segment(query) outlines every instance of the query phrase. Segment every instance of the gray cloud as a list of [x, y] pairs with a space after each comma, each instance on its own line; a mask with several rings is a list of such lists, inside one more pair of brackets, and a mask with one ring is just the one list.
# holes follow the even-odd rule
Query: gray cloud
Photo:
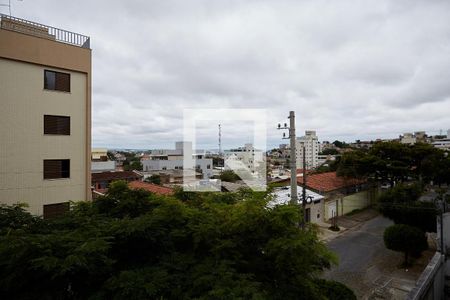
[[[425, 130], [432, 133], [449, 128], [450, 96], [450, 2], [446, 1], [310, 1], [72, 1], [43, 0], [13, 2], [13, 14], [19, 17], [90, 35], [93, 53], [93, 144], [97, 146], [149, 148], [172, 146], [174, 141], [182, 139], [183, 108], [268, 108], [268, 142], [272, 145], [281, 143], [280, 132], [274, 129], [277, 123], [284, 120], [290, 110], [296, 110], [299, 136], [305, 129], [316, 129], [321, 140], [343, 139], [348, 140], [396, 136], [402, 132]], [[230, 144], [248, 142], [249, 132], [236, 124], [224, 126]], [[217, 124], [211, 124], [210, 128], [202, 128], [202, 144], [216, 145]]]

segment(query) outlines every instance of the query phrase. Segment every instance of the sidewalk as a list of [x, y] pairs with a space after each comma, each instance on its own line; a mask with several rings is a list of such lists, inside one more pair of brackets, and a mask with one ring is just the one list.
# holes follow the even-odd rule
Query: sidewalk
[[319, 227], [319, 239], [325, 242], [328, 242], [336, 238], [341, 235], [347, 231], [355, 229], [362, 225], [365, 222], [379, 215], [377, 210], [369, 208], [350, 215], [345, 215], [338, 218], [337, 223], [340, 230], [338, 231], [333, 231], [328, 228], [331, 226], [331, 220], [326, 222], [316, 223]]

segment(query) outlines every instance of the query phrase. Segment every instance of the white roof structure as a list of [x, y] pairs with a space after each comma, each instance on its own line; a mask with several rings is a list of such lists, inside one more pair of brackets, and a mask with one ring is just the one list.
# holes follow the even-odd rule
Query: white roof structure
[[[273, 207], [277, 205], [281, 205], [288, 204], [291, 199], [291, 190], [290, 186], [286, 186], [286, 187], [275, 188], [272, 194], [276, 197], [273, 200], [268, 203], [268, 207]], [[321, 195], [310, 190], [306, 189], [306, 194], [307, 198], [308, 196], [312, 197], [312, 202], [314, 203], [318, 203], [325, 197]], [[302, 188], [301, 186], [297, 186], [297, 191], [300, 199], [302, 192]]]

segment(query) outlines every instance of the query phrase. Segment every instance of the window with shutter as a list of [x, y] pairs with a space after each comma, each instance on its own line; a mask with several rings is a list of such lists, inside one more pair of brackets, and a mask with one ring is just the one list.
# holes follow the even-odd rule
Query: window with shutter
[[70, 176], [70, 160], [68, 159], [51, 159], [49, 160], [44, 160], [43, 170], [44, 170], [43, 175], [44, 179], [52, 179], [69, 178]]
[[44, 134], [66, 135], [70, 135], [70, 117], [66, 116], [62, 116], [44, 115]]
[[55, 217], [60, 216], [69, 211], [70, 206], [69, 202], [66, 202], [62, 203], [44, 205], [43, 208], [43, 215], [44, 219], [52, 218]]
[[54, 90], [59, 91], [70, 92], [70, 74], [66, 73], [59, 72], [47, 70], [44, 70], [44, 89], [49, 90]]

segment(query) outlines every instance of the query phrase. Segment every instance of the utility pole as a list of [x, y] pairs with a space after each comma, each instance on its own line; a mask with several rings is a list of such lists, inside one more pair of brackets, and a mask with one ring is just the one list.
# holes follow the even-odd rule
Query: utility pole
[[218, 138], [218, 142], [219, 150], [218, 153], [220, 158], [221, 156], [222, 149], [221, 146], [221, 124], [218, 124], [219, 133]]
[[222, 149], [221, 132], [221, 124], [218, 124], [218, 131], [219, 129], [218, 136], [218, 144], [219, 148], [218, 155], [218, 162], [217, 164], [219, 168], [220, 166], [220, 174], [222, 174], [224, 166], [224, 159], [222, 164], [221, 162], [222, 158]]
[[291, 204], [298, 204], [297, 187], [297, 183], [296, 160], [296, 145], [295, 124], [295, 111], [290, 111], [289, 115], [290, 123], [289, 128], [285, 122], [283, 128], [279, 122], [278, 129], [289, 129], [289, 137], [286, 137], [284, 132], [283, 135], [283, 139], [290, 139], [290, 157], [291, 187]]
[[297, 190], [297, 179], [296, 156], [296, 144], [295, 121], [295, 113], [294, 111], [290, 111], [289, 115], [290, 123], [289, 131], [290, 143], [290, 150], [291, 178], [291, 201], [294, 205], [298, 203]]
[[303, 223], [306, 223], [306, 182], [306, 153], [305, 155], [306, 149], [303, 142], [303, 148], [302, 146], [303, 153], [303, 157], [302, 155], [303, 161], [303, 179], [302, 198], [302, 204], [304, 216], [303, 221]]

